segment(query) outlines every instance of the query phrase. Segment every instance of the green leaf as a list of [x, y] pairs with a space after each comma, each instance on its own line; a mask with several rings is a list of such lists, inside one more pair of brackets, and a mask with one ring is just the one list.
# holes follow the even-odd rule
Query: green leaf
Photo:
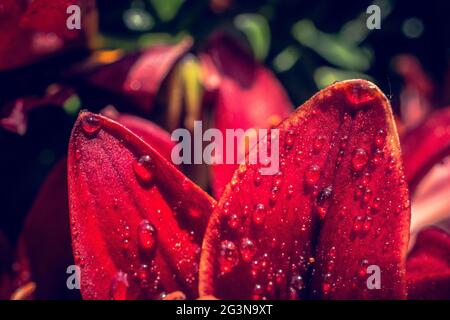
[[267, 19], [263, 15], [257, 14], [241, 14], [236, 16], [234, 21], [235, 27], [244, 33], [248, 40], [256, 58], [259, 60], [264, 60], [268, 53], [270, 46], [271, 38], [271, 34], [269, 25]]
[[64, 102], [63, 107], [63, 108], [67, 114], [72, 115], [73, 115], [77, 114], [81, 107], [81, 101], [78, 95], [75, 94], [71, 96]]
[[316, 28], [313, 22], [307, 19], [296, 22], [292, 28], [292, 34], [296, 40], [306, 47], [309, 47], [326, 60], [338, 67], [355, 71], [365, 71], [369, 69], [372, 58], [372, 54], [368, 49], [359, 47], [353, 44], [347, 42], [340, 38], [340, 37], [322, 32]]
[[287, 71], [293, 67], [299, 58], [300, 56], [300, 52], [297, 47], [292, 46], [288, 46], [283, 50], [274, 58], [273, 63], [274, 70], [281, 73]]
[[316, 69], [314, 73], [314, 79], [317, 86], [320, 89], [324, 88], [338, 81], [353, 79], [364, 79], [372, 81], [374, 80], [371, 77], [363, 73], [356, 72], [333, 68], [331, 67], [323, 66]]
[[167, 22], [172, 20], [177, 14], [181, 6], [184, 2], [184, 0], [149, 0], [152, 5], [161, 21]]

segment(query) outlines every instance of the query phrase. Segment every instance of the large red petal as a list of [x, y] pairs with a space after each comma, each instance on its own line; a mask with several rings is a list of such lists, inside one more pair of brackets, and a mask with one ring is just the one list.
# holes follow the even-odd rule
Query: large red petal
[[[259, 63], [229, 36], [221, 33], [216, 35], [209, 41], [201, 56], [200, 54], [206, 88], [214, 92], [213, 108], [214, 116], [214, 127], [220, 130], [225, 135], [226, 129], [241, 129], [246, 130], [252, 128], [268, 128], [278, 124], [289, 115], [292, 109], [292, 105], [286, 92], [271, 71]], [[233, 164], [217, 164], [212, 167], [213, 189], [214, 195], [219, 198], [225, 186], [230, 180], [237, 166]], [[216, 154], [216, 158], [225, 160], [225, 154]]]
[[196, 297], [198, 262], [201, 240], [205, 225], [213, 205], [213, 200], [195, 185], [152, 148], [123, 126], [105, 117], [82, 112], [73, 130], [69, 148], [68, 168], [69, 196], [74, 253], [76, 262], [81, 266], [81, 291], [84, 299], [157, 298], [165, 292], [182, 291], [190, 298]]
[[[280, 134], [280, 172], [273, 176], [261, 175], [261, 165], [242, 165], [226, 188], [221, 199], [212, 216], [204, 239], [200, 270], [200, 295], [214, 295], [220, 298], [288, 298], [317, 297], [338, 299], [351, 298], [402, 298], [406, 296], [404, 273], [409, 227], [409, 206], [407, 186], [402, 177], [400, 148], [389, 102], [377, 87], [363, 80], [351, 80], [335, 84], [318, 93], [279, 126]], [[365, 269], [369, 264], [378, 265], [382, 272], [381, 290], [368, 290], [365, 280], [369, 277]]]
[[418, 236], [414, 247], [408, 257], [407, 265], [408, 295], [408, 299], [450, 299], [450, 235], [442, 230], [435, 228], [430, 228], [422, 231]]
[[96, 68], [92, 73], [88, 75], [88, 82], [100, 88], [129, 97], [142, 111], [149, 111], [152, 107], [157, 94], [163, 81], [179, 58], [190, 49], [192, 42], [191, 38], [187, 38], [175, 45], [156, 45], [146, 49], [144, 51], [130, 54], [113, 63]]
[[[31, 280], [36, 283], [36, 290], [33, 296], [38, 299], [56, 299], [69, 296], [72, 292], [67, 289], [66, 280], [69, 275], [66, 272], [67, 267], [73, 263], [73, 257], [71, 247], [67, 185], [67, 160], [63, 159], [57, 164], [46, 179], [28, 214], [20, 237], [15, 266], [16, 278], [16, 285], [22, 285]], [[165, 159], [170, 160], [170, 151], [173, 145], [169, 134], [151, 122], [137, 117], [118, 113], [109, 109], [104, 112], [128, 128], [157, 150]]]

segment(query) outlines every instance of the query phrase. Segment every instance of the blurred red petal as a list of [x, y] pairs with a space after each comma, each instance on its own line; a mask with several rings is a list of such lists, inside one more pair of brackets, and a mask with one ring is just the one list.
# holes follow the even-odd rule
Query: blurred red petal
[[417, 127], [406, 134], [402, 139], [402, 151], [406, 177], [410, 186], [411, 194], [413, 194], [417, 185], [427, 172], [436, 164], [450, 154], [450, 107], [438, 110], [428, 116], [426, 120]]
[[82, 111], [73, 130], [69, 148], [69, 196], [74, 254], [75, 260], [82, 268], [81, 291], [84, 299], [114, 299], [159, 298], [162, 294], [180, 290], [192, 299], [197, 293], [197, 278], [200, 243], [214, 201], [190, 181], [156, 151], [123, 126], [107, 118]]
[[[29, 1], [25, 0], [3, 0], [0, 9], [0, 70], [6, 70], [30, 64], [51, 54], [76, 48], [86, 48], [96, 30], [96, 9], [94, 0], [56, 0], [52, 1], [40, 0]], [[69, 16], [66, 12], [68, 5], [77, 4], [81, 9], [81, 30], [69, 30], [66, 25], [66, 21]]]
[[409, 255], [407, 263], [408, 295], [408, 299], [450, 299], [450, 235], [442, 230], [435, 228], [428, 228], [419, 233], [413, 250]]
[[10, 104], [5, 106], [4, 109], [6, 113], [6, 116], [0, 119], [0, 127], [23, 136], [26, 132], [28, 123], [28, 114], [35, 109], [49, 105], [62, 107], [67, 99], [75, 95], [75, 91], [72, 88], [58, 85], [54, 85], [50, 86], [44, 96], [40, 97], [35, 97], [33, 96], [20, 98]]
[[156, 45], [137, 53], [133, 53], [126, 56], [113, 63], [101, 66], [92, 71], [88, 76], [88, 82], [98, 87], [130, 98], [134, 104], [144, 111], [149, 111], [152, 107], [161, 85], [173, 66], [181, 56], [187, 52], [193, 44], [191, 38], [185, 38], [184, 40], [175, 45]]
[[67, 188], [67, 171], [65, 158], [57, 164], [46, 179], [40, 190], [26, 219], [19, 239], [18, 250], [15, 267], [17, 285], [21, 286], [32, 280], [37, 284], [34, 297], [38, 299], [56, 299], [66, 296], [71, 293], [66, 286], [67, 275], [66, 270], [68, 266], [73, 264], [73, 257], [70, 249], [71, 245], [68, 211]]
[[[335, 84], [319, 92], [280, 125], [280, 173], [273, 176], [260, 175], [261, 165], [242, 165], [236, 172], [212, 215], [204, 240], [200, 269], [200, 295], [212, 295], [224, 299], [323, 298], [339, 299], [352, 298], [406, 298], [405, 261], [409, 229], [409, 206], [407, 185], [403, 178], [399, 142], [388, 100], [375, 85], [362, 80], [351, 80]], [[369, 290], [366, 281], [369, 276], [365, 269], [370, 265], [378, 265], [382, 271], [381, 290]]]
[[412, 196], [411, 221], [411, 237], [415, 237], [416, 234], [426, 226], [439, 225], [450, 218], [450, 157], [446, 157], [442, 162], [435, 165], [421, 180]]
[[[289, 115], [292, 109], [292, 105], [287, 94], [279, 82], [269, 69], [259, 63], [241, 47], [239, 43], [225, 34], [220, 33], [213, 36], [201, 54], [204, 81], [207, 89], [214, 92], [213, 108], [214, 116], [214, 127], [220, 130], [225, 135], [226, 129], [241, 129], [246, 130], [252, 128], [268, 128], [276, 125]], [[212, 167], [213, 189], [214, 195], [219, 198], [225, 186], [230, 180], [237, 166], [233, 164], [217, 164]], [[217, 158], [225, 160], [225, 154], [216, 154]]]
[[434, 91], [433, 83], [426, 74], [418, 60], [414, 56], [408, 55], [401, 55], [395, 58], [395, 67], [397, 71], [404, 79], [405, 83], [400, 96], [401, 102], [400, 102], [402, 121], [403, 125], [407, 128], [413, 128], [424, 120], [431, 108], [431, 103]]

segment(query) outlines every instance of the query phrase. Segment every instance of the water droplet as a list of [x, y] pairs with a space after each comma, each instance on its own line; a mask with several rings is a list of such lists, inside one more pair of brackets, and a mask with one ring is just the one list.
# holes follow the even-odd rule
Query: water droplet
[[383, 153], [380, 149], [376, 149], [374, 153], [373, 159], [372, 160], [373, 164], [378, 165], [380, 164], [383, 158]]
[[261, 175], [261, 171], [262, 170], [258, 169], [255, 176], [254, 181], [255, 186], [259, 186], [261, 183], [262, 178]]
[[291, 300], [295, 300], [299, 297], [299, 293], [304, 289], [304, 283], [303, 279], [301, 275], [295, 274], [291, 279], [289, 289], [289, 297]]
[[317, 136], [314, 142], [314, 150], [317, 152], [321, 150], [324, 145], [326, 141], [325, 137], [323, 136]]
[[86, 134], [89, 135], [93, 135], [99, 131], [101, 127], [101, 125], [100, 121], [98, 117], [94, 115], [90, 115], [88, 116], [83, 118], [82, 122], [81, 123], [81, 127]]
[[361, 182], [363, 186], [367, 186], [369, 183], [371, 179], [371, 176], [369, 172], [365, 172], [367, 173], [364, 173], [363, 177], [361, 181]]
[[322, 220], [325, 216], [328, 210], [329, 205], [329, 201], [332, 195], [332, 186], [328, 186], [320, 191], [317, 196], [316, 201], [316, 210], [319, 215], [319, 216]]
[[301, 165], [303, 161], [303, 153], [302, 151], [298, 151], [296, 156], [295, 158], [295, 162], [297, 165]]
[[307, 184], [311, 186], [315, 184], [319, 180], [320, 176], [320, 169], [318, 165], [312, 164], [307, 170], [305, 174], [305, 177]]
[[359, 148], [355, 150], [352, 160], [352, 166], [355, 171], [359, 171], [363, 169], [366, 165], [368, 161], [368, 156], [365, 150]]
[[356, 83], [352, 85], [351, 89], [346, 91], [346, 95], [349, 102], [356, 105], [363, 104], [368, 102], [374, 99], [375, 96], [373, 94], [372, 87], [364, 84], [365, 85], [357, 83]]
[[232, 214], [229, 218], [228, 223], [229, 227], [233, 229], [237, 228], [239, 221], [238, 215], [236, 214]]
[[364, 260], [361, 260], [359, 273], [360, 277], [366, 277], [367, 275], [367, 268], [369, 265], [369, 261], [366, 259], [362, 259]]
[[138, 232], [138, 239], [140, 248], [145, 251], [148, 252], [152, 251], [155, 247], [156, 239], [156, 230], [152, 224], [147, 220], [143, 220], [139, 225]]
[[223, 214], [226, 215], [227, 215], [231, 212], [229, 212], [230, 207], [230, 203], [231, 202], [227, 201], [223, 204], [222, 211], [223, 209]]
[[266, 212], [266, 210], [264, 204], [260, 203], [255, 206], [255, 209], [253, 213], [253, 222], [256, 224], [260, 224], [263, 222]]
[[252, 240], [251, 240], [248, 238], [243, 238], [241, 242], [241, 245], [240, 250], [242, 258], [244, 262], [248, 262], [252, 260], [256, 252], [256, 247]]
[[260, 284], [256, 284], [253, 290], [252, 299], [255, 300], [262, 300], [263, 298], [264, 291], [263, 287]]
[[76, 149], [75, 152], [75, 160], [77, 160], [77, 161], [81, 160], [82, 156], [81, 151], [78, 149]]
[[231, 271], [238, 263], [239, 259], [238, 252], [236, 246], [233, 242], [228, 240], [224, 240], [221, 244], [220, 259], [219, 257], [220, 266], [220, 270], [222, 275], [227, 273]]
[[371, 199], [372, 195], [372, 191], [368, 188], [366, 188], [364, 195], [362, 200], [363, 200], [364, 203], [368, 203]]
[[152, 180], [153, 174], [152, 172], [153, 166], [151, 158], [149, 155], [143, 155], [133, 165], [133, 167], [135, 174], [139, 180], [143, 183], [148, 183]]
[[316, 200], [319, 205], [323, 205], [326, 201], [330, 199], [332, 195], [332, 186], [328, 186], [320, 191], [318, 195]]
[[273, 183], [274, 187], [280, 187], [283, 181], [283, 175], [282, 171], [278, 171], [275, 176], [274, 179]]
[[375, 146], [378, 147], [382, 147], [384, 145], [385, 139], [385, 131], [382, 129], [378, 129], [375, 135]]
[[324, 294], [327, 295], [329, 294], [332, 286], [333, 281], [331, 273], [326, 273], [324, 276], [322, 288]]
[[286, 139], [285, 141], [286, 149], [291, 149], [294, 143], [294, 131], [292, 130], [288, 130], [286, 134]]
[[147, 264], [142, 264], [137, 272], [137, 278], [142, 282], [144, 282], [148, 280], [148, 272], [149, 268]]
[[348, 208], [346, 206], [342, 206], [339, 212], [339, 213], [341, 216], [342, 217], [347, 216], [348, 212]]
[[366, 216], [365, 220], [362, 227], [363, 232], [368, 232], [370, 229], [372, 225], [373, 219], [372, 217], [368, 216]]
[[289, 185], [287, 188], [287, 197], [290, 198], [291, 198], [294, 193], [294, 187], [293, 185]]
[[362, 216], [357, 216], [354, 218], [353, 227], [353, 231], [356, 232], [360, 232], [362, 229], [364, 221], [364, 217]]
[[113, 277], [113, 278], [111, 282], [110, 293], [110, 298], [113, 300], [126, 300], [127, 296], [127, 291], [129, 286], [127, 274], [120, 271]]
[[378, 209], [380, 207], [381, 203], [381, 199], [379, 197], [375, 197], [372, 203], [372, 207], [375, 209]]

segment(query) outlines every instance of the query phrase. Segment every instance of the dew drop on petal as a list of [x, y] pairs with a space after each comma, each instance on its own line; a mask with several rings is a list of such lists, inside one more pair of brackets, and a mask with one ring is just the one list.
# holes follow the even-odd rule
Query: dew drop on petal
[[239, 257], [237, 248], [235, 244], [231, 241], [227, 240], [225, 240], [221, 242], [221, 248], [219, 260], [221, 275], [225, 274], [229, 272], [237, 265], [239, 261]]
[[366, 151], [360, 148], [359, 148], [355, 150], [355, 151], [352, 158], [352, 166], [355, 171], [359, 171], [363, 169], [366, 165], [368, 161], [368, 156]]
[[265, 204], [259, 203], [255, 206], [255, 209], [253, 213], [253, 222], [256, 224], [261, 224], [263, 221], [266, 214], [266, 209], [264, 205]]
[[239, 223], [239, 218], [237, 214], [234, 214], [230, 215], [230, 216], [228, 220], [228, 224], [231, 229], [233, 229], [237, 228], [237, 227]]
[[134, 172], [138, 179], [139, 180], [143, 183], [149, 183], [152, 179], [153, 175], [152, 170], [152, 166], [153, 168], [151, 157], [148, 155], [144, 155], [140, 157], [138, 161], [134, 162], [133, 167]]
[[361, 231], [364, 223], [364, 217], [362, 216], [356, 216], [354, 219], [353, 226], [353, 230], [354, 232], [358, 232]]
[[127, 291], [129, 286], [127, 274], [120, 271], [113, 277], [113, 278], [111, 282], [110, 293], [110, 298], [113, 300], [126, 300], [127, 298]]
[[139, 225], [138, 231], [138, 235], [139, 247], [143, 250], [147, 252], [148, 252], [152, 251], [155, 247], [156, 239], [156, 230], [152, 224], [147, 220], [143, 220]]
[[240, 250], [242, 259], [245, 262], [250, 262], [253, 258], [256, 252], [256, 247], [253, 241], [247, 237], [242, 239], [241, 244]]
[[306, 183], [311, 186], [315, 184], [319, 180], [320, 176], [320, 169], [318, 165], [312, 164], [307, 170], [305, 174]]
[[83, 118], [82, 121], [81, 126], [83, 131], [88, 135], [93, 135], [99, 131], [101, 127], [101, 123], [99, 119], [94, 115], [90, 115], [88, 116]]
[[319, 151], [322, 149], [325, 143], [325, 137], [321, 136], [317, 136], [314, 142], [314, 151], [318, 152]]
[[382, 129], [378, 129], [375, 135], [375, 146], [379, 148], [383, 146], [385, 141], [385, 131]]
[[285, 142], [286, 146], [287, 149], [291, 149], [294, 143], [294, 132], [293, 130], [289, 130], [286, 134], [286, 138]]

